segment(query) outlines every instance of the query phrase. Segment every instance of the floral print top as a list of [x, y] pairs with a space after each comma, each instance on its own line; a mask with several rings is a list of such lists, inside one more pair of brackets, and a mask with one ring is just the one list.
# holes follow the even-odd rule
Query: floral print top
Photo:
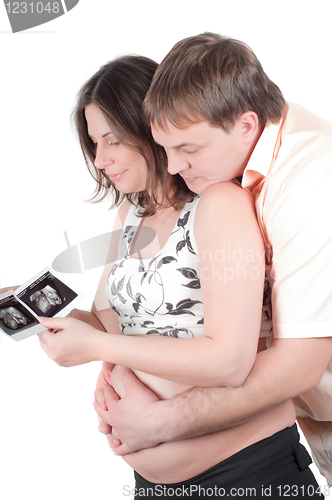
[[129, 211], [120, 240], [118, 258], [112, 268], [107, 281], [106, 290], [106, 296], [112, 308], [119, 316], [120, 328], [123, 334], [155, 334], [183, 338], [191, 338], [204, 335], [203, 330], [204, 316], [201, 289], [197, 266], [198, 258], [196, 244], [193, 232], [193, 228], [195, 213], [200, 196], [196, 196], [185, 205], [167, 242], [158, 254], [148, 259], [138, 259], [130, 256], [130, 247], [135, 235], [141, 219], [137, 214], [137, 207], [132, 206]]

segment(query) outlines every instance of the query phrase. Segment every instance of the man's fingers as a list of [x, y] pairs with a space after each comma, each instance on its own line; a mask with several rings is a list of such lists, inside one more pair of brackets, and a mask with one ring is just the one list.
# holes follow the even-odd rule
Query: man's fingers
[[115, 446], [115, 444], [113, 444], [113, 448], [111, 445], [111, 447], [115, 455], [120, 456], [122, 456], [132, 452], [136, 451], [135, 449], [131, 449], [125, 444], [120, 444], [119, 446]]
[[96, 390], [94, 394], [95, 400], [95, 401], [99, 403], [99, 404], [103, 410], [107, 410], [108, 409], [106, 403], [104, 393], [104, 389], [103, 391], [104, 386], [100, 387], [102, 388], [96, 389]]
[[109, 435], [112, 431], [112, 429], [110, 425], [105, 422], [101, 420], [100, 419], [100, 424], [98, 428], [100, 432], [106, 435]]
[[111, 385], [104, 385], [101, 389], [103, 392], [104, 398], [106, 402], [106, 405], [107, 409], [110, 409], [111, 405], [119, 401], [121, 399], [120, 398]]
[[131, 389], [137, 389], [138, 385], [142, 387], [142, 388], [146, 388], [138, 379], [132, 371], [128, 368], [119, 365], [117, 366], [118, 370], [118, 375], [124, 387], [126, 395]]
[[[118, 402], [119, 398], [112, 387], [108, 385], [104, 385], [99, 389], [95, 391], [95, 397], [96, 399], [93, 403], [94, 408], [98, 416], [100, 424], [98, 430], [104, 434], [109, 434], [112, 429], [108, 422], [109, 414], [108, 412], [109, 408], [113, 402]], [[107, 392], [107, 400], [105, 398]]]
[[106, 395], [106, 391], [109, 393], [108, 398], [106, 398], [102, 396], [100, 398], [100, 404], [98, 401], [94, 401], [93, 405], [95, 410], [102, 421], [108, 423], [109, 417], [110, 415], [108, 411], [112, 403], [112, 402], [117, 401], [120, 399], [119, 398], [110, 386], [106, 386], [102, 389], [106, 390], [104, 394]]
[[94, 401], [93, 404], [95, 410], [99, 418], [99, 419], [103, 420], [102, 415], [102, 411], [104, 415], [107, 414], [107, 408], [105, 411], [102, 407], [98, 401]]
[[141, 404], [146, 404], [149, 402], [157, 401], [158, 397], [138, 379], [135, 375], [132, 370], [118, 365], [118, 375], [121, 382], [124, 388], [125, 396], [129, 396], [132, 401], [134, 397], [136, 401], [140, 401]]
[[118, 439], [113, 438], [113, 437], [110, 433], [108, 436], [107, 434], [107, 439], [110, 446], [113, 451], [114, 451], [122, 444], [120, 440]]
[[119, 438], [119, 436], [114, 428], [113, 427], [111, 432], [113, 440], [119, 441], [118, 442], [117, 446], [118, 445], [122, 443], [121, 442]]
[[[100, 432], [107, 435], [108, 434], [112, 431], [111, 427], [108, 423], [104, 421], [101, 415], [101, 412], [104, 411], [100, 405], [97, 401], [94, 401], [93, 405], [98, 417], [99, 422], [99, 426], [98, 428]], [[105, 413], [107, 414], [106, 410]]]

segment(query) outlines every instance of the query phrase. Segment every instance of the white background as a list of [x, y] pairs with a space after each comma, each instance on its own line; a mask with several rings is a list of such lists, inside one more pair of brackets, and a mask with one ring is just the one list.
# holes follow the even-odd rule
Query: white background
[[[0, 163], [0, 287], [20, 284], [46, 266], [50, 266], [54, 258], [67, 247], [63, 231], [66, 231], [71, 244], [112, 229], [113, 214], [107, 210], [109, 204], [93, 205], [82, 202], [93, 192], [94, 184], [87, 171], [69, 119], [78, 89], [101, 65], [119, 54], [134, 53], [147, 56], [159, 62], [177, 40], [205, 31], [213, 31], [242, 40], [252, 47], [270, 78], [281, 88], [287, 100], [299, 103], [332, 122], [331, 19], [330, 0], [308, 1], [304, 0], [278, 1], [170, 0], [162, 3], [155, 0], [80, 0], [79, 4], [67, 14], [45, 25], [12, 35], [3, 2], [0, 6], [0, 94], [1, 98], [0, 119], [1, 158]], [[103, 436], [98, 433], [96, 417], [92, 405], [95, 380], [99, 370], [97, 363], [69, 369], [60, 368], [51, 362], [40, 348], [36, 337], [17, 343], [1, 334], [0, 359], [1, 388], [0, 439], [0, 499], [7, 500], [31, 498], [35, 500], [65, 500], [98, 498], [111, 499], [130, 498], [122, 493], [124, 485], [134, 485], [132, 472], [121, 459], [113, 456]], [[69, 275], [69, 282], [78, 287], [87, 297], [82, 307], [89, 309], [101, 269], [78, 275]], [[318, 475], [318, 481], [324, 486], [325, 480]]]

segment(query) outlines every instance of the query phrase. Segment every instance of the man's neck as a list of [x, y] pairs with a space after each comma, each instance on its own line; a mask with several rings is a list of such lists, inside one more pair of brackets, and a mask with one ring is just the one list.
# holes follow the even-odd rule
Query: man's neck
[[248, 148], [248, 153], [243, 165], [242, 175], [248, 163], [252, 154], [255, 149], [264, 130], [266, 126], [266, 124], [265, 124], [258, 126], [254, 139], [251, 143]]

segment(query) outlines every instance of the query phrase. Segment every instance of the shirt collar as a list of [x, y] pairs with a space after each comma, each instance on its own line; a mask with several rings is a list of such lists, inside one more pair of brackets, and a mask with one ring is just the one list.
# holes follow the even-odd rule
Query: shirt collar
[[243, 175], [242, 184], [242, 188], [249, 188], [258, 182], [258, 180], [266, 176], [273, 161], [278, 138], [281, 125], [283, 120], [282, 120], [277, 124], [271, 124], [266, 125], [261, 136], [258, 141], [246, 167]]

